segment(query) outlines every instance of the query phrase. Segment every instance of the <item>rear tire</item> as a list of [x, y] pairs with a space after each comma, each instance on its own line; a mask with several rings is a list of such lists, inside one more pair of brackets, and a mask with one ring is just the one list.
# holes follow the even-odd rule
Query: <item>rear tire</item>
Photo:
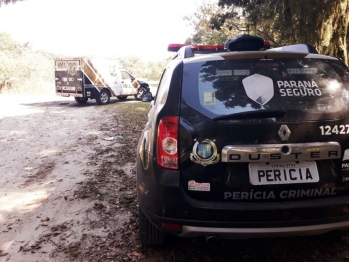
[[123, 101], [127, 99], [127, 96], [116, 96], [119, 100]]
[[87, 102], [88, 100], [88, 98], [78, 97], [74, 97], [76, 102], [79, 103], [83, 104]]
[[139, 207], [139, 226], [140, 240], [142, 245], [145, 246], [154, 246], [163, 245], [165, 241], [165, 233], [161, 231], [155, 226], [151, 223]]
[[144, 93], [147, 92], [147, 89], [143, 87], [140, 87], [138, 90], [137, 94], [133, 96], [135, 97], [135, 99], [140, 101], [141, 100]]
[[109, 103], [110, 101], [110, 94], [108, 90], [104, 89], [105, 90], [102, 90], [96, 98], [96, 100], [97, 104], [101, 105], [105, 105]]

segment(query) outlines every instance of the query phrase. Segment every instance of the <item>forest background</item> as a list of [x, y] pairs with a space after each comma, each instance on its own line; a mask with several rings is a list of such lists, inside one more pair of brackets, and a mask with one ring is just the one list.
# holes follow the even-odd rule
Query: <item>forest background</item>
[[[322, 54], [339, 57], [348, 65], [349, 0], [218, 0], [218, 4], [211, 1], [204, 0], [195, 13], [183, 18], [195, 32], [184, 42], [190, 44], [222, 44], [228, 39], [241, 34], [247, 34], [258, 35], [271, 43], [273, 47], [296, 43], [307, 43], [313, 45]], [[64, 54], [55, 54], [31, 49], [30, 43], [18, 43], [8, 34], [0, 32], [0, 93], [12, 92], [21, 93], [54, 93], [54, 59], [58, 57], [64, 57]], [[137, 77], [151, 81], [158, 81], [165, 66], [170, 60], [170, 56], [159, 61], [145, 61], [135, 56], [127, 57], [108, 57], [120, 60], [122, 66]], [[24, 0], [0, 0], [0, 5], [12, 3]]]

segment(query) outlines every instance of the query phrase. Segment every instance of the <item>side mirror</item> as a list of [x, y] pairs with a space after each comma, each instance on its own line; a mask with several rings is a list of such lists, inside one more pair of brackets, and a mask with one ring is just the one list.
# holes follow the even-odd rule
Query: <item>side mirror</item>
[[141, 101], [144, 102], [151, 102], [153, 99], [152, 93], [150, 92], [147, 92], [143, 93]]

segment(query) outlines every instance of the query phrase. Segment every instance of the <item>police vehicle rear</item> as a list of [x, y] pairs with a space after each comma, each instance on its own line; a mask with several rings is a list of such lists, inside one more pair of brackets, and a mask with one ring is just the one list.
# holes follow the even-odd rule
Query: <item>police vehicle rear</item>
[[[227, 41], [225, 45], [201, 46], [169, 45], [169, 51], [178, 51], [176, 56], [164, 70], [157, 92], [148, 114], [149, 119], [139, 141], [137, 155], [137, 184], [139, 207], [139, 226], [141, 242], [145, 245], [163, 244], [166, 234], [172, 234], [181, 237], [253, 238], [258, 237], [323, 234], [331, 231], [342, 232], [349, 228], [349, 72], [344, 63], [337, 58], [318, 54], [313, 46], [300, 44], [271, 49], [260, 37], [244, 35]], [[153, 97], [144, 95], [143, 101], [150, 101]], [[193, 53], [210, 53], [197, 56]]]

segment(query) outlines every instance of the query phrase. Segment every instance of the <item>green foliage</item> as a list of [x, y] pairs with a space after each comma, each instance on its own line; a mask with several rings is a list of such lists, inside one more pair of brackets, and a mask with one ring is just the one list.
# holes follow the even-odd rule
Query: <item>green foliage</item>
[[[349, 63], [348, 54], [349, 12], [349, 0], [311, 0], [307, 1], [301, 0], [219, 0], [219, 6], [227, 8], [237, 7], [242, 8], [245, 18], [246, 27], [251, 29], [252, 33], [257, 34], [270, 41], [276, 46], [295, 43], [308, 43], [313, 45], [322, 53], [338, 57]], [[226, 19], [234, 17], [234, 13], [230, 12], [222, 14], [223, 19], [217, 22], [217, 26], [223, 26]]]
[[29, 45], [29, 43], [23, 45], [16, 43], [7, 33], [0, 33], [0, 92], [14, 92], [37, 93], [54, 93], [54, 67], [53, 56], [43, 52], [37, 51], [33, 51]]
[[[246, 30], [245, 26], [243, 24], [243, 20], [240, 13], [238, 9], [234, 8], [227, 9], [219, 6], [207, 0], [202, 2], [197, 11], [193, 15], [184, 17], [184, 20], [194, 29], [194, 33], [186, 40], [185, 44], [222, 44], [228, 39], [233, 37], [238, 34]], [[224, 15], [227, 11], [229, 13], [229, 17]]]

